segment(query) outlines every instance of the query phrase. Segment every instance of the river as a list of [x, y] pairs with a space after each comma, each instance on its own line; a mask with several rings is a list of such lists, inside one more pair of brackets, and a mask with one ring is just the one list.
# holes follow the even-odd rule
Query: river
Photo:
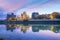
[[26, 25], [22, 24], [1, 24], [0, 27], [0, 39], [9, 40], [60, 40], [60, 25], [56, 24], [58, 25], [52, 25], [54, 24], [50, 25], [46, 24], [47, 25], [39, 24], [24, 24]]

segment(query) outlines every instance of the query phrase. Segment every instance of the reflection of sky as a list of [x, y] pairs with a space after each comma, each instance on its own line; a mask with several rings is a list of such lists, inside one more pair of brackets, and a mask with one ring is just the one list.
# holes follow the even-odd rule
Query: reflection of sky
[[51, 31], [47, 30], [41, 30], [38, 32], [32, 32], [31, 26], [29, 29], [26, 33], [21, 32], [20, 28], [13, 29], [15, 30], [12, 32], [8, 30], [7, 32], [6, 27], [5, 25], [0, 25], [0, 38], [4, 38], [8, 40], [10, 39], [11, 40], [15, 40], [13, 39], [18, 40], [26, 40], [24, 39], [29, 40], [38, 40], [36, 39], [41, 40], [60, 40], [60, 33], [55, 33]]
[[4, 10], [16, 12], [17, 16], [18, 15], [24, 11], [28, 11], [26, 12], [31, 15], [31, 13], [35, 11], [36, 13], [36, 11], [40, 13], [41, 14], [50, 13], [55, 11], [60, 12], [60, 8], [59, 10], [60, 6], [60, 0], [0, 0], [0, 8], [3, 8]]

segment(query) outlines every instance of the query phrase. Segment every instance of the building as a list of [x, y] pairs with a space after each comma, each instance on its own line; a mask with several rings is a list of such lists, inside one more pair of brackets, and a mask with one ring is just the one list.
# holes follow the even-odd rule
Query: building
[[26, 12], [23, 12], [23, 16], [22, 14], [23, 18], [24, 19], [22, 20], [27, 19], [27, 15]]
[[29, 19], [29, 17], [26, 12], [24, 12], [21, 14], [22, 15], [18, 17], [17, 20], [24, 20]]
[[51, 18], [49, 19], [54, 19], [55, 18], [55, 14], [53, 13], [52, 14], [51, 13], [49, 17]]
[[32, 19], [35, 19], [38, 15], [39, 17], [39, 13], [37, 12], [33, 12], [32, 15]]
[[53, 12], [53, 14], [54, 14], [56, 19], [60, 19], [60, 12]]
[[17, 17], [17, 20], [22, 20], [23, 18], [23, 14], [20, 15], [22, 16]]
[[12, 14], [7, 14], [7, 20], [10, 21], [16, 21], [16, 15], [13, 14], [15, 13], [10, 13]]
[[60, 19], [60, 12], [54, 12], [52, 13], [51, 13], [49, 17], [51, 18], [49, 19]]

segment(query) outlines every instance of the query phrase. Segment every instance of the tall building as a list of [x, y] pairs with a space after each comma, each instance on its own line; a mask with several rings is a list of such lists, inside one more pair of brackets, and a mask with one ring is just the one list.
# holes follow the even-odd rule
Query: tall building
[[15, 21], [16, 19], [16, 15], [13, 14], [15, 13], [10, 13], [12, 14], [7, 14], [7, 20], [10, 21]]
[[55, 12], [51, 13], [54, 14], [54, 18], [56, 19], [60, 19], [60, 12]]
[[23, 16], [22, 14], [23, 18], [24, 19], [22, 20], [27, 19], [27, 15], [26, 12], [23, 12]]
[[39, 13], [37, 12], [33, 12], [32, 15], [32, 19], [35, 19], [38, 15], [39, 17]]
[[21, 14], [22, 15], [18, 17], [17, 20], [22, 20], [29, 19], [29, 18], [26, 12], [24, 12]]
[[52, 14], [51, 13], [49, 17], [51, 18], [49, 19], [54, 19], [55, 18], [55, 14], [53, 13]]

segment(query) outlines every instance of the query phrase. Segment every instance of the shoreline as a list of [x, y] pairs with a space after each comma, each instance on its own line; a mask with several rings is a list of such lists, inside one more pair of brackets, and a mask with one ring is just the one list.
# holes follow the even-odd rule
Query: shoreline
[[13, 21], [8, 21], [0, 20], [0, 24], [60, 24], [60, 19], [55, 19], [57, 20], [53, 19], [55, 20], [46, 20], [48, 19], [42, 20], [43, 19], [39, 20], [25, 20]]

